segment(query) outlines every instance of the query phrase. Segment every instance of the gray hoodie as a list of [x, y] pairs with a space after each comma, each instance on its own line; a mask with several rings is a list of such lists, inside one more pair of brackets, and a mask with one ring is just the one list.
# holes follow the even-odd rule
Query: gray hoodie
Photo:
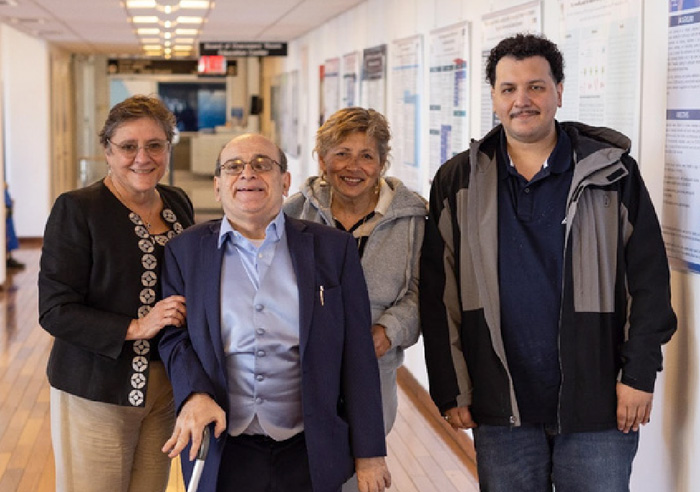
[[[380, 370], [395, 370], [403, 362], [403, 350], [416, 343], [419, 336], [418, 295], [418, 265], [424, 230], [425, 218], [427, 214], [426, 202], [420, 195], [411, 191], [397, 178], [385, 177], [381, 194], [390, 193], [392, 197], [389, 205], [370, 234], [361, 260], [368, 288], [373, 324], [382, 324], [393, 347], [379, 360]], [[290, 197], [283, 206], [285, 213], [294, 217], [335, 226], [330, 206], [330, 186], [318, 176], [306, 179], [301, 191]]]

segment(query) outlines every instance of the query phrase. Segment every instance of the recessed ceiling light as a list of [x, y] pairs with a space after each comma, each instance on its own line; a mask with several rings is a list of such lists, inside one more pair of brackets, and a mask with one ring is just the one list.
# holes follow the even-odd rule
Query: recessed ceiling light
[[156, 16], [136, 16], [132, 17], [132, 22], [136, 24], [156, 24], [159, 22], [159, 18]]
[[196, 36], [200, 33], [198, 29], [188, 28], [178, 28], [174, 31], [176, 35], [189, 35]]
[[161, 46], [157, 44], [147, 44], [149, 45], [144, 45], [143, 48], [148, 51], [159, 51], [161, 48]]
[[182, 45], [176, 45], [172, 48], [176, 51], [192, 51], [192, 46]]
[[203, 18], [199, 16], [178, 16], [176, 20], [177, 24], [201, 24], [203, 20]]
[[209, 4], [210, 4], [209, 0], [180, 0], [179, 7], [183, 9], [205, 9], [209, 8]]
[[127, 0], [126, 3], [127, 8], [132, 8], [136, 9], [141, 8], [155, 8], [157, 4], [155, 0]]
[[158, 28], [138, 28], [137, 31], [138, 35], [156, 35], [160, 34], [160, 29]]

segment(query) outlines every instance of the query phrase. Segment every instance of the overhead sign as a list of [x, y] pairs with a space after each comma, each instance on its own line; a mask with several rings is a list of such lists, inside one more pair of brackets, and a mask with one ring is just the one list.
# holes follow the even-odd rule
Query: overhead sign
[[107, 72], [110, 75], [132, 74], [155, 75], [173, 75], [190, 74], [228, 76], [236, 75], [237, 71], [237, 60], [226, 60], [225, 69], [215, 72], [211, 70], [205, 73], [199, 70], [198, 60], [171, 60], [136, 58], [125, 58], [123, 59], [108, 59]]
[[197, 60], [172, 60], [150, 59], [140, 58], [142, 59], [127, 58], [123, 59], [108, 59], [107, 73], [111, 75], [122, 74], [155, 74], [159, 75], [168, 74], [196, 74], [198, 66]]
[[200, 55], [219, 55], [227, 57], [254, 57], [277, 56], [287, 56], [287, 42], [202, 42], [200, 45]]

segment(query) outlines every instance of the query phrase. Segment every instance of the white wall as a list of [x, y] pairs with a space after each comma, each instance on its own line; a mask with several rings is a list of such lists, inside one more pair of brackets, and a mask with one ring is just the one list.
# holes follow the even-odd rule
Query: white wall
[[[2, 89], [4, 85], [2, 68], [3, 64], [2, 56], [2, 52], [0, 49], [0, 186], [5, 187], [5, 177], [4, 170], [5, 166], [4, 151], [4, 125], [3, 117], [4, 111], [2, 93]], [[0, 237], [6, 237], [6, 206], [0, 206]], [[4, 284], [6, 280], [7, 275], [5, 262], [0, 262], [0, 284]], [[6, 257], [7, 249], [6, 240], [0, 243], [0, 258]], [[0, 310], [0, 322], [5, 326], [4, 310]]]
[[[674, 306], [679, 317], [679, 331], [666, 348], [665, 370], [657, 381], [652, 422], [642, 430], [641, 442], [632, 477], [632, 490], [636, 492], [690, 492], [698, 489], [700, 479], [700, 413], [697, 409], [700, 398], [700, 382], [698, 358], [700, 339], [696, 334], [700, 325], [695, 316], [694, 305], [700, 305], [700, 276], [672, 272], [672, 283]], [[416, 34], [424, 34], [424, 44], [431, 30], [467, 20], [471, 22], [471, 47], [472, 67], [479, 66], [481, 33], [479, 21], [484, 14], [524, 3], [519, 1], [479, 0], [369, 0], [291, 43], [282, 71], [302, 70], [306, 67], [309, 83], [303, 98], [306, 106], [300, 112], [308, 114], [308, 125], [302, 136], [302, 153], [299, 159], [289, 161], [293, 171], [316, 170], [316, 164], [311, 156], [319, 111], [319, 91], [318, 68], [327, 59]], [[665, 119], [667, 39], [667, 1], [644, 1], [643, 65], [643, 101], [639, 160], [643, 175], [660, 216], [662, 200]], [[559, 6], [557, 0], [542, 0], [543, 32], [555, 42], [559, 42]], [[479, 138], [479, 90], [483, 75], [477, 70], [471, 70], [471, 119], [472, 137]], [[423, 384], [427, 386], [421, 343], [408, 351], [406, 365]], [[427, 162], [427, 129], [423, 129], [422, 162]], [[421, 121], [428, 122], [427, 110], [424, 105]], [[423, 66], [428, 66], [427, 49], [423, 49], [426, 55]], [[426, 80], [423, 94], [429, 93]], [[391, 122], [390, 106], [387, 111]]]
[[50, 114], [49, 49], [45, 42], [28, 36], [4, 24], [0, 24], [0, 42], [2, 69], [5, 141], [5, 168], [10, 191], [15, 202], [13, 211], [14, 223], [19, 237], [39, 237], [43, 235], [44, 227], [50, 208], [50, 159], [49, 155], [50, 141]]

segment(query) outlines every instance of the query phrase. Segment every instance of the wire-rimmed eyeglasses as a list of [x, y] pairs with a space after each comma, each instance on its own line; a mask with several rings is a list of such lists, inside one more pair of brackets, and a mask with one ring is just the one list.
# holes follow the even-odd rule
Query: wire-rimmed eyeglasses
[[257, 173], [262, 173], [269, 172], [275, 164], [281, 167], [280, 163], [267, 156], [257, 156], [247, 162], [239, 158], [229, 160], [221, 164], [220, 168], [223, 173], [229, 176], [237, 176], [243, 173], [246, 165], [250, 165], [252, 170]]
[[120, 143], [115, 143], [108, 139], [107, 142], [111, 144], [121, 155], [127, 158], [134, 158], [142, 147], [151, 158], [160, 157], [169, 147], [171, 143], [166, 140], [152, 140], [146, 143], [142, 146], [139, 146], [138, 143], [131, 141]]

